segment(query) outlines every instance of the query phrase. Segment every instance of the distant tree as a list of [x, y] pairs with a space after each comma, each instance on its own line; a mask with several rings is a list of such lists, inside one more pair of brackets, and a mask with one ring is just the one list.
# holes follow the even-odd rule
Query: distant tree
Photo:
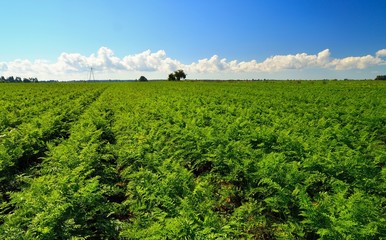
[[22, 82], [22, 81], [21, 77], [16, 77], [15, 80], [17, 82]]
[[386, 75], [379, 75], [374, 79], [377, 80], [386, 80]]
[[175, 73], [170, 73], [168, 77], [168, 80], [171, 81], [175, 81], [176, 79], [175, 75], [173, 74]]
[[143, 82], [148, 81], [148, 79], [146, 77], [142, 76], [138, 79], [138, 81]]
[[186, 79], [186, 75], [187, 76], [183, 70], [178, 70], [173, 73], [169, 74], [168, 79], [170, 81], [176, 81], [174, 80], [180, 81], [182, 79]]
[[26, 83], [32, 82], [29, 80], [31, 79], [26, 78], [23, 78], [23, 82]]
[[186, 79], [186, 75], [183, 70], [178, 70], [174, 72], [174, 74], [176, 78], [178, 81], [182, 79]]
[[9, 82], [14, 82], [15, 80], [13, 76], [9, 76], [11, 77], [8, 77], [6, 81]]
[[6, 80], [4, 76], [1, 76], [0, 78], [0, 82], [5, 82]]

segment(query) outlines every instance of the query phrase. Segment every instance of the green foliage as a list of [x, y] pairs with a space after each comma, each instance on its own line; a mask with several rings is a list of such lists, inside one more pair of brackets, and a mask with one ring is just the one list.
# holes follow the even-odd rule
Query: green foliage
[[175, 75], [173, 74], [175, 73], [170, 73], [168, 76], [168, 80], [171, 81], [175, 81], [176, 79]]
[[379, 75], [374, 79], [377, 80], [386, 80], [386, 75]]
[[142, 76], [138, 79], [138, 81], [143, 82], [149, 81], [148, 80], [146, 77]]
[[180, 81], [182, 79], [186, 79], [186, 75], [187, 76], [185, 72], [182, 70], [178, 70], [173, 73], [170, 73], [168, 76], [168, 80], [171, 81]]
[[386, 160], [386, 84], [381, 81], [309, 82], [293, 82], [189, 82], [178, 84], [169, 82], [135, 83], [78, 83], [22, 85], [5, 84], [0, 91], [0, 238], [5, 239], [381, 239], [386, 237], [386, 171], [384, 167]]
[[23, 79], [19, 77], [13, 78], [15, 77], [11, 76], [7, 78], [6, 78], [3, 76], [1, 76], [0, 79], [0, 83], [19, 83], [23, 82], [24, 83], [28, 83], [32, 82], [37, 83], [38, 81], [38, 79], [36, 78], [23, 78]]

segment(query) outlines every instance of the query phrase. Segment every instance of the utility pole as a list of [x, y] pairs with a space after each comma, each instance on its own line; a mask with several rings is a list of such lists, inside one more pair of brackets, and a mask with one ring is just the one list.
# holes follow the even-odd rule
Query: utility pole
[[88, 81], [92, 81], [91, 80], [95, 81], [95, 77], [94, 72], [92, 67], [91, 66], [89, 74]]

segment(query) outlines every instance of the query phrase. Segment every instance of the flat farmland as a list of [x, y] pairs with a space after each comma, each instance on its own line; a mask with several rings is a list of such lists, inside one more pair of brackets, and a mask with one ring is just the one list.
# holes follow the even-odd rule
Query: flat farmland
[[297, 81], [171, 82], [152, 82], [0, 84], [0, 239], [386, 239], [386, 81]]

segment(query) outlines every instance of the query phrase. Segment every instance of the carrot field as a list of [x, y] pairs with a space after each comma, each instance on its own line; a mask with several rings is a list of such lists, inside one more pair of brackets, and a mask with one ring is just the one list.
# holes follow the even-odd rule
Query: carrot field
[[386, 239], [386, 81], [297, 81], [171, 82], [160, 82], [50, 83], [0, 84], [0, 239]]

